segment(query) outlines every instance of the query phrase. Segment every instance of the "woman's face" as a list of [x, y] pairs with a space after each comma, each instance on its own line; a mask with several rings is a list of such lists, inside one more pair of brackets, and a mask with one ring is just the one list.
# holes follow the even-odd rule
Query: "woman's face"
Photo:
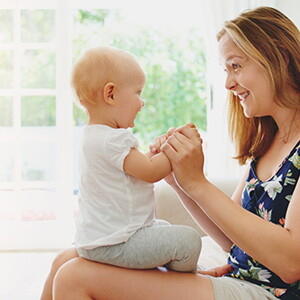
[[233, 41], [227, 33], [221, 37], [219, 44], [219, 51], [221, 64], [224, 68], [227, 75], [225, 85], [226, 89], [235, 94], [243, 108], [245, 116], [249, 118], [270, 115], [272, 115], [272, 111], [275, 103], [269, 78], [266, 71], [261, 66], [242, 51]]

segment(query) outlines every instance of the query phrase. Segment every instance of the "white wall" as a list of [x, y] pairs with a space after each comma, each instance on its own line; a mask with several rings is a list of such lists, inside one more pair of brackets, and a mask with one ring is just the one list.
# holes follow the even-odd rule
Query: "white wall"
[[276, 0], [276, 8], [277, 8], [284, 13], [296, 24], [299, 29], [300, 27], [300, 1], [298, 0]]

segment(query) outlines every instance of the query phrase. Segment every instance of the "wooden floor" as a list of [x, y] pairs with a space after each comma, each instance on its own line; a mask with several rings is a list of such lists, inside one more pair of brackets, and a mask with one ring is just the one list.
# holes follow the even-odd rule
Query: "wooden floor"
[[50, 269], [51, 263], [57, 252], [54, 251], [50, 252], [0, 252], [0, 300], [39, 300], [44, 282]]

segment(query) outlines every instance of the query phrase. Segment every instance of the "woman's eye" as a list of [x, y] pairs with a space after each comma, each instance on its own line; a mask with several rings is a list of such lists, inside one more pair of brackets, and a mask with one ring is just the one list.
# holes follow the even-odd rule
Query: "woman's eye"
[[232, 63], [232, 68], [235, 70], [239, 69], [241, 66], [240, 65], [236, 63]]
[[[241, 65], [237, 63], [233, 63], [231, 64], [229, 69], [235, 71], [237, 71], [240, 67], [241, 69]], [[224, 68], [223, 71], [226, 73], [228, 73], [228, 68]]]

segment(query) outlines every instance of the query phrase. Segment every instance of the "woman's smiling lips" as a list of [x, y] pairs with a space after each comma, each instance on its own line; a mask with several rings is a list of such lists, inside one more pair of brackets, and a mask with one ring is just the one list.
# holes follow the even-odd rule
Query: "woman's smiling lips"
[[234, 95], [239, 97], [239, 99], [243, 101], [247, 98], [250, 93], [251, 92], [246, 91], [248, 92], [240, 93], [234, 92]]

